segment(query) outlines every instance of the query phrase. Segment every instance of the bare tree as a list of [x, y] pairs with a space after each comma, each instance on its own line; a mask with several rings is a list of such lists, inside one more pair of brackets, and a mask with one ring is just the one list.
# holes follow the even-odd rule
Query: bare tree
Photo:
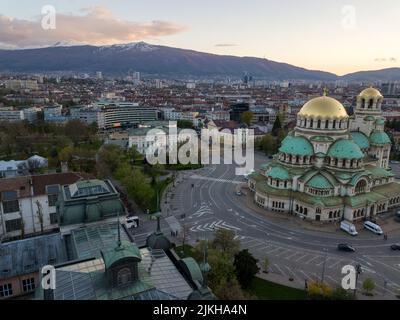
[[39, 221], [42, 235], [44, 232], [44, 226], [43, 211], [41, 203], [37, 200], [36, 202], [37, 210], [37, 214]]

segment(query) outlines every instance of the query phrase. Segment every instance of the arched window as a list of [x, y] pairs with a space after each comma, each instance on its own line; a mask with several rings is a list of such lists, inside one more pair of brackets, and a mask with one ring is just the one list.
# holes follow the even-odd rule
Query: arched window
[[329, 124], [329, 120], [326, 120], [325, 123], [325, 129], [328, 129]]
[[356, 184], [355, 191], [356, 194], [363, 193], [366, 191], [367, 183], [363, 178], [362, 180], [361, 180]]
[[373, 105], [373, 99], [370, 99], [368, 102], [368, 109], [372, 109]]
[[117, 277], [118, 285], [124, 285], [130, 283], [132, 279], [132, 274], [130, 269], [128, 268], [122, 268], [122, 269], [118, 271]]
[[310, 128], [314, 128], [313, 127], [314, 122], [312, 118], [310, 121]]
[[333, 126], [332, 126], [334, 130], [336, 127], [336, 120], [333, 120]]
[[317, 125], [318, 130], [320, 127], [321, 129], [321, 120], [318, 120]]
[[365, 99], [363, 99], [365, 98], [361, 99], [361, 108], [365, 108]]

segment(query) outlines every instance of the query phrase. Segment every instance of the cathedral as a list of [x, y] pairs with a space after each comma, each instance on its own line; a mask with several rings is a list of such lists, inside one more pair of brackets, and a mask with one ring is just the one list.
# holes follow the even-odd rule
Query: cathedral
[[400, 184], [395, 182], [395, 178], [389, 166], [389, 158], [391, 147], [391, 140], [384, 131], [385, 120], [382, 115], [381, 108], [383, 97], [379, 91], [371, 87], [362, 91], [357, 97], [357, 104], [353, 115], [349, 116], [341, 103], [326, 94], [308, 101], [298, 113], [296, 126], [283, 141], [273, 160], [249, 176], [248, 186], [254, 193], [254, 201], [262, 208], [279, 213], [289, 213], [310, 220], [328, 222], [344, 220], [353, 221], [372, 218], [392, 208], [400, 205]]

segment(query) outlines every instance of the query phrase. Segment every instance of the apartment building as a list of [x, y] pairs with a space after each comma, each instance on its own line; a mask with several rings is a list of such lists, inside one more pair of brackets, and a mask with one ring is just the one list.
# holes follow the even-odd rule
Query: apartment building
[[56, 212], [56, 205], [61, 185], [71, 184], [88, 177], [86, 174], [78, 173], [57, 173], [55, 174], [50, 174], [26, 176], [4, 179], [0, 179], [0, 239], [4, 240], [20, 238], [25, 236], [41, 234], [58, 228], [58, 224]]

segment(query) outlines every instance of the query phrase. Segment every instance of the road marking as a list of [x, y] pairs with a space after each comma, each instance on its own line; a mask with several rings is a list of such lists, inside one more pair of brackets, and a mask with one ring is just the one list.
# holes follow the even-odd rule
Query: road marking
[[299, 254], [303, 254], [302, 253], [296, 252], [288, 256], [284, 257], [284, 258], [289, 260], [293, 257]]
[[327, 267], [329, 268], [333, 268], [342, 262], [341, 258], [340, 260], [339, 260], [332, 264]]
[[295, 262], [298, 262], [299, 261], [305, 257], [306, 257], [310, 254], [306, 253], [308, 254], [305, 254], [296, 259]]
[[282, 251], [278, 254], [274, 255], [277, 257], [278, 257], [284, 254], [285, 253], [289, 252], [287, 251], [291, 252], [291, 250], [289, 249], [283, 249], [283, 251]]
[[311, 262], [316, 260], [322, 256], [316, 255], [315, 257], [311, 259], [304, 263], [306, 264], [310, 264]]
[[298, 271], [308, 279], [306, 280], [313, 280], [311, 277], [302, 270], [300, 270]]
[[281, 249], [280, 247], [275, 247], [275, 248], [271, 250], [266, 252], [266, 254], [271, 254], [271, 253]]
[[281, 275], [285, 275], [284, 274], [281, 268], [276, 264], [273, 265], [278, 269], [278, 270]]
[[298, 277], [295, 275], [295, 274], [290, 268], [285, 265], [284, 264], [284, 268], [289, 271], [289, 276], [290, 276], [295, 279]]

